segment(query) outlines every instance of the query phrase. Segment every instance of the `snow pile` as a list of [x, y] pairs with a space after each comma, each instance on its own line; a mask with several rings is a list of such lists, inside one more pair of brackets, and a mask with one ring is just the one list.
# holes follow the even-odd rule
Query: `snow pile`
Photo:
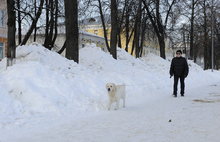
[[[105, 83], [112, 82], [119, 84], [125, 83], [126, 85], [127, 99], [134, 101], [143, 98], [157, 90], [170, 87], [172, 91], [172, 87], [173, 79], [169, 79], [169, 74], [170, 62], [152, 54], [147, 55], [147, 57], [136, 59], [122, 49], [118, 48], [118, 60], [113, 59], [111, 55], [102, 51], [102, 50], [94, 45], [88, 45], [79, 51], [80, 59], [80, 64], [79, 64], [67, 59], [56, 53], [48, 50], [39, 44], [35, 43], [28, 46], [19, 46], [17, 49], [17, 63], [6, 70], [5, 67], [5, 58], [0, 64], [0, 91], [0, 128], [11, 128], [19, 126], [31, 127], [29, 124], [47, 123], [45, 119], [49, 119], [59, 117], [71, 117], [80, 115], [83, 112], [91, 112], [95, 111], [106, 110], [108, 99], [107, 93], [105, 87]], [[205, 82], [210, 79], [219, 79], [220, 77], [217, 78], [218, 72], [214, 74], [208, 73], [204, 71], [197, 65], [190, 61], [190, 74], [186, 81], [191, 85]]]

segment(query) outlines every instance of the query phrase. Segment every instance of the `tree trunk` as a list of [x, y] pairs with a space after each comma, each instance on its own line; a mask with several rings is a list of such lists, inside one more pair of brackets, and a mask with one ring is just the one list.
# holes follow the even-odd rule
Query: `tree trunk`
[[125, 30], [126, 34], [126, 44], [125, 51], [129, 52], [128, 51], [129, 37], [129, 32], [130, 30], [129, 25], [129, 21], [128, 8], [126, 10], [126, 14], [125, 19], [126, 17], [125, 21], [126, 19], [125, 24], [125, 28], [126, 32]]
[[54, 5], [53, 0], [50, 0], [50, 10], [51, 8], [50, 13], [50, 30], [48, 38], [49, 46], [47, 47], [50, 51], [51, 50], [53, 45], [52, 44], [53, 31], [54, 27]]
[[[165, 55], [165, 43], [164, 38], [165, 37], [161, 36], [157, 39], [159, 40], [160, 50], [160, 56], [165, 59], [166, 58]], [[161, 56], [161, 54], [162, 54], [162, 55]]]
[[[21, 34], [21, 13], [22, 12], [18, 11], [18, 44], [22, 43], [21, 42], [22, 35]], [[20, 0], [17, 0], [17, 7], [19, 11], [20, 9]]]
[[135, 22], [134, 29], [134, 38], [132, 44], [131, 54], [132, 56], [135, 48], [135, 40], [137, 35], [136, 32], [136, 26], [137, 24]]
[[135, 49], [136, 58], [139, 58], [140, 56], [140, 33], [141, 19], [141, 12], [142, 2], [143, 1], [139, 0], [138, 13], [137, 11], [136, 25], [137, 23], [136, 27], [136, 31], [135, 34], [136, 32], [135, 41], [135, 47], [136, 51]]
[[14, 22], [16, 22], [15, 11], [14, 4], [15, 6], [15, 1], [13, 0], [7, 0], [7, 4], [8, 18], [8, 42], [7, 59], [7, 67], [10, 66], [12, 66], [15, 62], [16, 49], [15, 40], [16, 23]]
[[170, 15], [170, 11], [171, 11], [173, 5], [175, 4], [176, 0], [173, 0], [171, 4], [170, 3], [169, 8], [167, 12], [168, 13], [163, 13], [166, 14], [164, 25], [162, 22], [161, 15], [159, 9], [160, 11], [160, 0], [156, 0], [155, 2], [156, 2], [155, 10], [156, 14], [155, 15], [154, 11], [151, 11], [146, 3], [146, 0], [142, 0], [143, 4], [144, 2], [144, 7], [147, 11], [147, 13], [148, 15], [155, 32], [156, 32], [157, 37], [159, 41], [160, 49], [160, 57], [164, 58], [164, 59], [166, 58], [165, 53], [165, 41], [164, 41], [166, 29], [167, 24], [168, 20], [168, 16]]
[[193, 40], [194, 36], [194, 14], [195, 4], [194, 0], [192, 0], [192, 9], [191, 18], [191, 22], [190, 37], [190, 59], [192, 60], [194, 55], [193, 52], [194, 48], [193, 44], [194, 42], [194, 38]]
[[45, 0], [46, 2], [45, 6], [46, 4], [46, 21], [45, 34], [44, 47], [48, 48], [48, 40], [49, 26], [49, 0]]
[[208, 69], [208, 62], [207, 61], [208, 51], [207, 48], [208, 50], [207, 44], [208, 40], [207, 25], [206, 9], [206, 7], [205, 0], [203, 1], [204, 11], [204, 69]]
[[55, 24], [54, 22], [55, 26], [54, 28], [55, 30], [54, 37], [53, 38], [51, 46], [52, 45], [53, 48], [57, 37], [58, 31], [57, 32], [57, 27], [58, 13], [58, 9], [59, 11], [58, 4], [58, 0], [55, 0], [55, 9], [56, 7], [55, 16]]
[[117, 46], [116, 48], [117, 44], [117, 13], [116, 0], [111, 0], [111, 35], [110, 48], [110, 52], [114, 59], [117, 59]]
[[[37, 25], [35, 25], [34, 30], [34, 42], [36, 42], [37, 30]], [[37, 11], [36, 0], [35, 0], [34, 7], [35, 5], [34, 9], [35, 7], [34, 13], [36, 17]], [[18, 1], [19, 1], [20, 0], [18, 0]]]
[[141, 49], [140, 53], [140, 57], [142, 57], [143, 50], [143, 46], [146, 36], [145, 38], [146, 31], [145, 33], [146, 29], [147, 24], [146, 26], [147, 17], [145, 17], [144, 21], [141, 27], [142, 27], [141, 32], [141, 38], [140, 51]]
[[165, 52], [165, 44], [164, 39], [165, 29], [165, 25], [164, 27], [162, 21], [161, 16], [159, 10], [160, 9], [159, 4], [160, 6], [160, 0], [157, 0], [156, 5], [156, 18], [157, 16], [156, 22], [158, 27], [158, 31], [157, 36], [159, 41], [160, 49], [160, 56], [165, 59], [166, 59]]
[[106, 45], [108, 51], [110, 52], [110, 47], [109, 47], [107, 35], [105, 23], [103, 14], [102, 9], [101, 1], [99, 0], [98, 0], [99, 4], [99, 8], [101, 19], [104, 32], [104, 36]]
[[119, 31], [118, 36], [118, 47], [121, 48], [122, 48], [121, 41], [121, 36]]
[[79, 63], [79, 58], [78, 51], [79, 53], [78, 40], [78, 9], [77, 0], [65, 0], [65, 8], [66, 26], [66, 58], [70, 60], [74, 60], [75, 62]]
[[59, 51], [56, 52], [59, 54], [61, 54], [66, 48], [66, 41], [65, 41], [62, 47]]

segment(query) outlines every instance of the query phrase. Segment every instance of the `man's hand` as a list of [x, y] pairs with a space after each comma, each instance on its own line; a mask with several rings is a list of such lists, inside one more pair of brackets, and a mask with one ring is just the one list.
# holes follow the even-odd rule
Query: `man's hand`
[[170, 77], [171, 79], [173, 75], [170, 75]]
[[188, 75], [184, 75], [184, 78], [188, 77], [186, 76]]

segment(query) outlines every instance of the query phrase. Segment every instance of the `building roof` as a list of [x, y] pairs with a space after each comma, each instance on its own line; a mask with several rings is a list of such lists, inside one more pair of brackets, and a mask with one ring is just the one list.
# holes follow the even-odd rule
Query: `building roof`
[[[97, 25], [102, 24], [101, 17], [102, 16], [97, 16], [95, 17], [87, 18], [80, 21], [79, 20], [79, 25]], [[104, 19], [106, 24], [110, 24], [111, 22], [111, 16], [109, 15], [104, 15]]]

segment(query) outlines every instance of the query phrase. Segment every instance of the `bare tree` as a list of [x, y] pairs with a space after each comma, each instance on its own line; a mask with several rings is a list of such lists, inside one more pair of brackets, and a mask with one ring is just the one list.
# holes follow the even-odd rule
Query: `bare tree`
[[125, 49], [128, 53], [128, 45], [132, 36], [134, 32], [134, 28], [129, 28], [132, 27], [134, 26], [133, 22], [134, 23], [131, 17], [132, 13], [132, 5], [134, 5], [133, 3], [134, 1], [125, 0], [125, 25], [124, 23], [125, 27], [126, 43]]
[[176, 0], [172, 0], [169, 4], [169, 1], [165, 1], [165, 5], [163, 5], [164, 8], [168, 8], [166, 10], [164, 21], [163, 23], [162, 15], [160, 11], [161, 7], [161, 0], [150, 1], [142, 0], [143, 3], [148, 15], [152, 25], [153, 26], [157, 36], [159, 42], [160, 48], [160, 56], [165, 59], [165, 41], [166, 31], [169, 15], [170, 17], [170, 11], [171, 11], [173, 6], [176, 2]]
[[54, 47], [54, 44], [56, 40], [57, 36], [57, 30], [58, 14], [59, 9], [58, 4], [58, 0], [46, 0], [46, 20], [45, 35], [44, 46], [50, 50]]
[[191, 21], [189, 22], [191, 22], [190, 37], [190, 56], [192, 60], [194, 55], [193, 56], [193, 51], [194, 45], [193, 47], [194, 39], [194, 20], [195, 14], [194, 16], [195, 10], [195, 6], [198, 1], [199, 0], [192, 0], [192, 9], [191, 7], [192, 11], [191, 16]]
[[43, 8], [44, 0], [40, 0], [40, 4], [36, 15], [35, 17], [32, 17], [31, 14], [27, 14], [32, 18], [32, 23], [28, 31], [25, 36], [20, 45], [25, 45], [32, 33], [36, 26], [38, 20], [41, 15], [42, 10]]

